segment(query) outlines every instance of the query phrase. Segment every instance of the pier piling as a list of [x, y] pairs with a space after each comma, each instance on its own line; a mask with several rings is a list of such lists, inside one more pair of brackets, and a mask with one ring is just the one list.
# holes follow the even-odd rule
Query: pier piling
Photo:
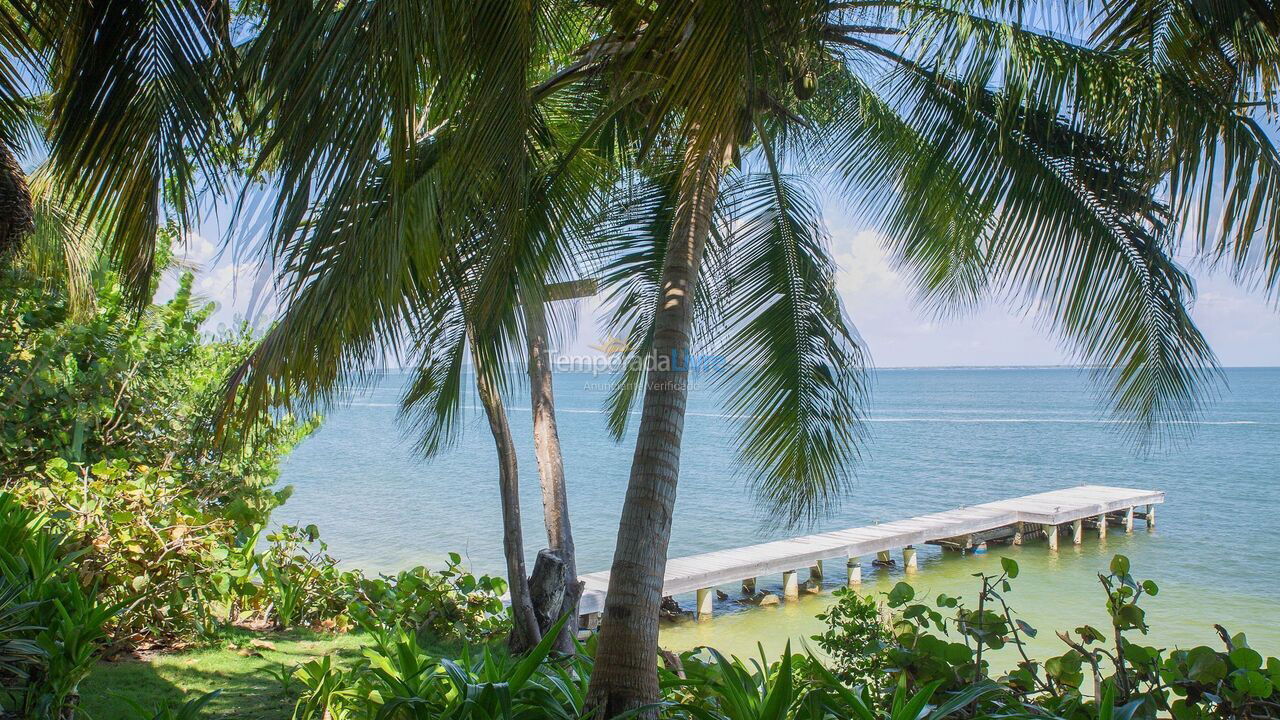
[[799, 590], [796, 570], [783, 571], [783, 582], [784, 598], [789, 599], [797, 599], [799, 595]]
[[701, 588], [696, 591], [697, 604], [696, 607], [696, 616], [697, 620], [702, 621], [710, 620], [713, 614], [714, 588]]

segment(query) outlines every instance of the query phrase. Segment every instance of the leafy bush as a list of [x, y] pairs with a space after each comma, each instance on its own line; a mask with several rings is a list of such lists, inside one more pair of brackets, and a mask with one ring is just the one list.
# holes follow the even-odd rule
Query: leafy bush
[[108, 622], [121, 610], [121, 604], [107, 604], [99, 598], [94, 585], [83, 585], [73, 565], [80, 552], [69, 547], [62, 536], [50, 530], [48, 516], [21, 507], [11, 495], [0, 492], [0, 617], [5, 619], [0, 627], [0, 715], [11, 710], [19, 717], [35, 720], [72, 717], [79, 699], [78, 688], [98, 657]]
[[[890, 627], [875, 627], [871, 621], [869, 601], [845, 595], [827, 616], [828, 630], [814, 639], [833, 657], [836, 673], [858, 673], [870, 665], [887, 669], [887, 682], [876, 685], [882, 697], [895, 687], [914, 692], [929, 688], [953, 693], [994, 683], [1002, 690], [985, 695], [978, 716], [1044, 716], [1074, 719], [1172, 717], [1178, 720], [1223, 717], [1280, 718], [1280, 660], [1264, 657], [1249, 647], [1243, 635], [1232, 636], [1218, 626], [1224, 650], [1204, 646], [1170, 651], [1139, 643], [1134, 637], [1149, 633], [1141, 601], [1159, 594], [1155, 582], [1132, 577], [1128, 558], [1117, 554], [1106, 573], [1098, 575], [1111, 623], [1106, 631], [1087, 625], [1059, 634], [1069, 649], [1040, 663], [1025, 654], [1025, 639], [1038, 631], [1016, 615], [1005, 599], [1018, 573], [1017, 563], [1004, 557], [1000, 575], [979, 575], [980, 586], [976, 607], [967, 607], [960, 599], [940, 594], [933, 603], [917, 602], [914, 587], [900, 582], [885, 598], [895, 615]], [[990, 651], [1013, 646], [1021, 657], [1012, 671], [994, 679], [990, 674]], [[873, 650], [873, 659], [854, 658], [859, 647]]]
[[347, 625], [345, 611], [353, 590], [361, 578], [359, 572], [344, 572], [337, 569], [337, 560], [328, 554], [326, 545], [319, 540], [319, 529], [312, 524], [303, 528], [287, 525], [267, 536], [269, 547], [255, 557], [254, 562], [262, 582], [262, 593], [267, 602], [260, 615], [278, 630], [301, 626], [311, 627], [330, 622], [333, 629], [345, 629]]
[[451, 552], [447, 568], [435, 572], [420, 566], [394, 575], [375, 578], [356, 578], [353, 599], [349, 607], [351, 616], [360, 627], [370, 631], [405, 630], [427, 640], [463, 640], [469, 642], [482, 642], [509, 630], [509, 619], [501, 597], [506, 591], [506, 582], [502, 578], [484, 575], [478, 577], [461, 568], [461, 556]]
[[881, 604], [872, 596], [859, 594], [851, 589], [837, 589], [833, 594], [837, 602], [817, 617], [828, 625], [824, 633], [813, 638], [830, 659], [832, 672], [841, 680], [852, 685], [863, 685], [875, 689], [883, 689], [889, 678], [888, 668], [891, 662], [888, 651], [891, 646], [891, 634], [885, 622]]
[[484, 718], [557, 718], [575, 720], [581, 716], [590, 670], [589, 662], [583, 657], [548, 660], [557, 632], [548, 632], [540, 644], [520, 659], [486, 650], [474, 657], [468, 650], [455, 660], [430, 656], [423, 651], [413, 633], [402, 629], [375, 632], [373, 646], [365, 650], [365, 658], [351, 669], [340, 669], [327, 656], [304, 664], [296, 673], [305, 689], [294, 713], [295, 720], [358, 720], [378, 718]]
[[82, 551], [76, 569], [99, 580], [103, 595], [112, 602], [134, 597], [111, 630], [120, 644], [187, 638], [212, 631], [217, 613], [233, 615], [255, 590], [251, 558], [271, 511], [288, 497], [288, 490], [274, 491], [279, 458], [313, 427], [287, 417], [265, 418], [247, 432], [229, 433], [218, 446], [212, 446], [209, 405], [220, 392], [224, 376], [253, 346], [245, 332], [208, 340], [198, 330], [210, 310], [193, 304], [191, 274], [184, 275], [173, 300], [135, 314], [110, 278], [103, 282], [90, 316], [72, 316], [65, 295], [56, 288], [41, 287], [15, 270], [0, 275], [0, 368], [8, 379], [0, 409], [0, 483], [28, 506], [48, 513], [52, 526]]
[[[581, 718], [592, 668], [590, 646], [571, 658], [550, 656], [555, 633], [549, 632], [539, 646], [520, 659], [486, 650], [477, 655], [465, 650], [456, 661], [427, 655], [409, 632], [400, 631], [374, 633], [375, 642], [358, 665], [343, 670], [326, 657], [301, 665], [296, 674], [305, 689], [293, 716], [299, 720], [369, 720], [388, 718], [475, 718], [511, 720], [522, 718]], [[884, 702], [865, 688], [850, 687], [822, 668], [818, 660], [810, 655], [792, 655], [789, 649], [774, 663], [726, 658], [710, 649], [683, 653], [676, 668], [661, 673], [665, 699], [650, 710], [662, 717], [703, 720], [826, 720], [830, 718], [855, 718], [859, 720], [942, 720], [1001, 688], [989, 683], [943, 697], [936, 692], [936, 684], [910, 694], [901, 687]]]

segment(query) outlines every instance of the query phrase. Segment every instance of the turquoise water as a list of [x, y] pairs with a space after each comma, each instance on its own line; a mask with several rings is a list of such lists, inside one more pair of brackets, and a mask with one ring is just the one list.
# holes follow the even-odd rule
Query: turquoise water
[[[1029, 622], [1043, 628], [1033, 650], [1061, 652], [1050, 630], [1101, 620], [1101, 597], [1095, 574], [1116, 551], [1131, 556], [1137, 576], [1155, 579], [1163, 590], [1148, 606], [1158, 642], [1169, 644], [1214, 643], [1213, 622], [1248, 633], [1255, 647], [1280, 655], [1280, 496], [1280, 369], [1227, 369], [1225, 389], [1195, 424], [1174, 427], [1180, 438], [1151, 452], [1139, 452], [1127, 436], [1128, 426], [1111, 422], [1099, 411], [1086, 373], [1065, 369], [913, 369], [876, 372], [868, 445], [853, 488], [838, 511], [814, 526], [793, 530], [775, 528], [760, 514], [734, 465], [734, 425], [719, 410], [716, 394], [696, 390], [691, 397], [670, 553], [675, 556], [749, 544], [812, 531], [833, 530], [1086, 483], [1160, 489], [1169, 493], [1155, 532], [1113, 532], [1104, 542], [1088, 531], [1083, 545], [1051, 555], [1042, 542], [963, 558], [922, 547], [913, 582], [926, 591], [974, 596], [972, 572], [997, 566], [1000, 554], [1012, 554], [1023, 566], [1011, 603]], [[404, 376], [393, 373], [328, 416], [324, 426], [287, 458], [280, 481], [296, 486], [295, 496], [276, 514], [279, 521], [317, 522], [333, 553], [348, 565], [386, 572], [419, 564], [438, 565], [446, 553], [457, 550], [477, 572], [502, 572], [495, 454], [481, 412], [469, 411], [459, 447], [428, 463], [416, 457], [396, 411]], [[559, 419], [580, 568], [584, 572], [608, 568], [633, 445], [609, 441], [600, 409], [606, 378], [567, 373], [556, 378]], [[770, 610], [720, 603], [714, 623], [682, 623], [663, 628], [663, 643], [676, 649], [707, 643], [739, 653], [753, 651], [758, 640], [775, 653], [787, 639], [807, 638], [821, 626], [814, 616], [831, 600], [825, 593]], [[511, 420], [520, 451], [526, 545], [532, 556], [544, 537], [527, 403], [522, 393], [511, 406]], [[901, 578], [902, 570], [873, 570], [864, 562], [864, 589], [887, 589]], [[843, 583], [843, 567], [828, 573], [831, 587]], [[780, 585], [780, 578], [761, 578], [762, 586]]]

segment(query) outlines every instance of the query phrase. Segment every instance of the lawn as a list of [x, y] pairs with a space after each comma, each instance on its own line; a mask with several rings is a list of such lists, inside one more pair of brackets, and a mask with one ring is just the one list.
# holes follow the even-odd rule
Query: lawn
[[288, 694], [271, 672], [329, 654], [347, 663], [356, 659], [368, 637], [357, 634], [336, 635], [294, 631], [285, 633], [238, 636], [222, 646], [157, 656], [146, 661], [128, 660], [101, 663], [81, 685], [83, 716], [95, 720], [134, 720], [138, 717], [125, 698], [149, 708], [166, 701], [177, 704], [214, 690], [222, 691], [205, 709], [204, 717], [255, 720], [289, 720], [300, 687], [295, 682]]

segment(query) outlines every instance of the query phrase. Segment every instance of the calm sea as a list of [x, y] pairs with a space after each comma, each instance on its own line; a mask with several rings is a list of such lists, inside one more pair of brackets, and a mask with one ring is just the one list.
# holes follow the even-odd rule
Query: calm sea
[[[1017, 548], [995, 548], [986, 556], [957, 557], [930, 547], [920, 549], [920, 569], [910, 579], [930, 596], [940, 592], [974, 597], [974, 572], [997, 567], [1000, 554], [1016, 556], [1023, 570], [1009, 599], [1027, 621], [1043, 629], [1032, 648], [1042, 654], [1062, 651], [1050, 630], [1104, 620], [1096, 574], [1117, 551], [1131, 556], [1136, 576], [1157, 580], [1162, 590], [1147, 606], [1157, 643], [1185, 645], [1215, 642], [1213, 622], [1248, 634], [1255, 648], [1280, 655], [1280, 369], [1228, 369], [1225, 388], [1196, 423], [1175, 428], [1175, 441], [1144, 453], [1129, 440], [1128, 429], [1100, 412], [1087, 374], [1073, 369], [880, 369], [875, 376], [869, 437], [855, 485], [836, 512], [809, 529], [769, 529], [734, 463], [735, 428], [710, 391], [695, 391], [690, 401], [671, 551], [676, 556], [749, 544], [806, 532], [839, 529], [1086, 483], [1162, 489], [1168, 494], [1156, 532], [1116, 533], [1101, 541], [1090, 531], [1081, 547], [1066, 542], [1055, 556], [1040, 542]], [[286, 460], [280, 481], [297, 489], [277, 520], [318, 524], [332, 552], [348, 565], [379, 572], [440, 563], [448, 552], [458, 551], [476, 572], [502, 573], [495, 453], [481, 412], [469, 407], [463, 439], [455, 449], [428, 462], [419, 458], [397, 412], [404, 376], [393, 372], [328, 415], [323, 426]], [[607, 378], [565, 373], [555, 377], [560, 427], [580, 571], [607, 569], [631, 459], [632, 441], [611, 442], [600, 410]], [[748, 609], [724, 602], [713, 623], [682, 623], [663, 628], [663, 644], [679, 649], [707, 643], [738, 653], [753, 652], [759, 640], [770, 653], [821, 628], [814, 616], [831, 600], [825, 593], [780, 608]], [[532, 556], [545, 538], [526, 396], [521, 392], [509, 410], [520, 453], [526, 546]], [[864, 562], [864, 588], [887, 589], [902, 578], [900, 570], [873, 570]], [[843, 567], [828, 575], [833, 586], [843, 583]], [[763, 586], [780, 585], [780, 578], [760, 578]]]

